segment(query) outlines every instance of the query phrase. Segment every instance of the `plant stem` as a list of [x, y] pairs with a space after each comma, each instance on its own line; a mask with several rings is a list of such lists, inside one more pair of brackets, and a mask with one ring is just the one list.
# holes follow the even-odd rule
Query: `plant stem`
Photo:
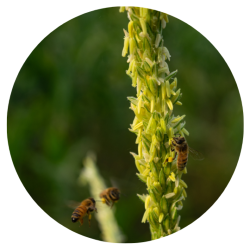
[[[116, 243], [120, 243], [124, 241], [125, 237], [122, 233], [118, 225], [114, 216], [114, 209], [111, 210], [106, 204], [99, 204], [103, 207], [100, 209], [98, 209], [98, 213], [94, 214], [99, 224], [102, 233], [102, 237], [104, 241]], [[89, 152], [83, 163], [84, 167], [79, 177], [79, 182], [82, 186], [88, 184], [90, 188], [90, 192], [92, 197], [98, 201], [100, 192], [107, 188], [103, 179], [99, 173], [97, 167], [95, 163], [95, 155]]]

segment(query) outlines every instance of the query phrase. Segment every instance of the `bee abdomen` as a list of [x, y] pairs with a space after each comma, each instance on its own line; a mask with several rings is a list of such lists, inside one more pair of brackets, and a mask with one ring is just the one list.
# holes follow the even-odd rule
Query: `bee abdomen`
[[181, 171], [186, 167], [188, 158], [186, 157], [188, 156], [184, 157], [180, 159], [178, 159], [177, 164], [178, 170]]
[[178, 165], [178, 169], [179, 171], [183, 171], [186, 165], [186, 164], [182, 165]]
[[81, 207], [77, 207], [79, 208], [76, 208], [71, 217], [73, 222], [74, 222], [81, 218], [82, 216], [83, 218], [83, 216], [86, 211], [84, 210], [87, 210]]
[[80, 218], [81, 214], [76, 212], [75, 211], [72, 215], [72, 217], [79, 218]]

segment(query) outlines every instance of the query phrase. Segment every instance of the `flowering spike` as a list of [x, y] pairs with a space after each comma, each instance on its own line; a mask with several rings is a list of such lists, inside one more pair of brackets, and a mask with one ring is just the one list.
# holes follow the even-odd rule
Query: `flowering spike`
[[[132, 86], [136, 88], [136, 97], [129, 97], [130, 105], [130, 109], [135, 113], [135, 118], [129, 130], [137, 135], [136, 142], [138, 145], [138, 155], [132, 153], [135, 159], [135, 163], [139, 173], [137, 173], [139, 179], [145, 183], [148, 191], [148, 195], [138, 197], [144, 202], [145, 208], [145, 212], [142, 219], [142, 223], [149, 222], [152, 239], [155, 239], [169, 235], [180, 230], [179, 224], [180, 218], [177, 213], [183, 206], [182, 200], [187, 196], [185, 189], [188, 185], [181, 179], [181, 175], [178, 171], [176, 164], [175, 150], [172, 144], [173, 137], [179, 134], [183, 136], [189, 134], [185, 127], [185, 115], [174, 117], [174, 111], [175, 105], [181, 105], [180, 99], [182, 95], [181, 88], [177, 89], [177, 70], [170, 72], [168, 64], [166, 60], [170, 61], [171, 56], [168, 50], [164, 45], [162, 30], [168, 22], [168, 18], [167, 14], [146, 8], [130, 7], [125, 7], [129, 17], [128, 32], [124, 30], [125, 35], [122, 56], [126, 56], [129, 49], [129, 55], [128, 59], [129, 67], [126, 73], [132, 80]], [[187, 168], [183, 169], [182, 173], [187, 173]], [[120, 12], [124, 11], [124, 7], [120, 7]]]

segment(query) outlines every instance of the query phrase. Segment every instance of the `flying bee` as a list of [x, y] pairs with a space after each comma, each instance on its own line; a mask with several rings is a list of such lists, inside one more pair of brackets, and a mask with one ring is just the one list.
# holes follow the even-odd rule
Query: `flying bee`
[[76, 222], [79, 221], [82, 226], [83, 222], [83, 217], [86, 215], [88, 215], [89, 225], [90, 228], [91, 212], [95, 211], [97, 214], [97, 208], [96, 210], [95, 203], [96, 203], [94, 199], [93, 198], [89, 198], [84, 200], [83, 200], [79, 206], [75, 209], [71, 217], [72, 222]]
[[189, 152], [192, 155], [195, 160], [203, 160], [203, 155], [199, 152], [195, 150], [188, 146], [187, 142], [185, 138], [180, 136], [181, 137], [173, 137], [172, 144], [172, 151], [176, 150], [175, 158], [178, 152], [177, 163], [177, 167], [179, 171], [183, 171], [187, 164]]
[[106, 189], [100, 193], [100, 197], [102, 202], [105, 203], [112, 208], [114, 204], [114, 203], [118, 201], [120, 197], [120, 191], [119, 189], [114, 187], [111, 187]]

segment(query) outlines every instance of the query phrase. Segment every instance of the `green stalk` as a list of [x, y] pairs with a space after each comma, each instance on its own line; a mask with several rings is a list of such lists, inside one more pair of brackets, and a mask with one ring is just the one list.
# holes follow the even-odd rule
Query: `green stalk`
[[[98, 213], [94, 214], [99, 224], [100, 229], [102, 233], [102, 237], [104, 241], [108, 242], [119, 243], [124, 242], [125, 237], [122, 233], [118, 225], [114, 215], [114, 209], [111, 210], [106, 204], [100, 204], [99, 201], [97, 205]], [[105, 183], [98, 170], [98, 168], [95, 163], [95, 155], [92, 153], [88, 153], [87, 157], [83, 162], [83, 168], [81, 173], [79, 177], [79, 182], [82, 186], [88, 184], [90, 189], [91, 196], [96, 200], [100, 200], [99, 196], [100, 192], [106, 189], [107, 187]], [[99, 209], [100, 205], [102, 207]]]
[[137, 135], [136, 143], [138, 144], [138, 154], [131, 153], [134, 157], [139, 179], [145, 183], [147, 187], [148, 194], [138, 195], [145, 205], [145, 212], [142, 219], [142, 223], [149, 222], [152, 239], [157, 239], [171, 234], [176, 232], [181, 229], [179, 225], [180, 219], [179, 211], [183, 206], [182, 202], [187, 196], [186, 191], [187, 185], [181, 178], [183, 173], [187, 173], [186, 167], [181, 173], [176, 166], [176, 159], [173, 161], [175, 154], [171, 149], [171, 142], [173, 137], [178, 134], [184, 135], [188, 135], [188, 131], [184, 128], [185, 124], [184, 120], [185, 115], [175, 117], [173, 113], [175, 105], [183, 105], [180, 101], [181, 95], [180, 89], [177, 89], [177, 78], [174, 78], [178, 70], [170, 72], [166, 60], [170, 60], [170, 54], [168, 50], [164, 45], [162, 31], [166, 26], [168, 19], [167, 14], [150, 9], [135, 7], [121, 7], [120, 12], [127, 11], [129, 20], [128, 27], [128, 31], [124, 30], [125, 35], [122, 56], [125, 57], [129, 52], [128, 59], [129, 67], [126, 73], [132, 78], [132, 86], [136, 88], [137, 92], [136, 97], [130, 97], [128, 98], [131, 103], [130, 109], [134, 111], [135, 117], [130, 130]]

